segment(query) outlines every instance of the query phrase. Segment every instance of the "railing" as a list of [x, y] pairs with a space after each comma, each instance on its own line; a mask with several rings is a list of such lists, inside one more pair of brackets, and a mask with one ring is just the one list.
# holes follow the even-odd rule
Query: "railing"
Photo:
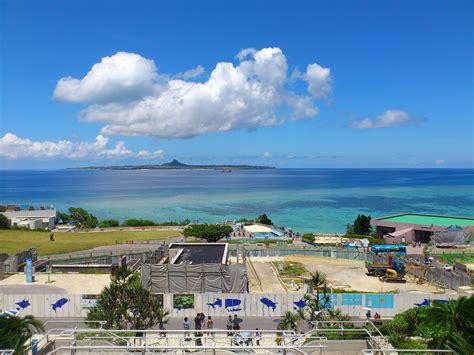
[[392, 354], [402, 355], [407, 354], [420, 354], [427, 355], [435, 353], [451, 354], [455, 354], [455, 352], [448, 350], [425, 349], [363, 349], [362, 352], [366, 355], [380, 355], [387, 354], [391, 355]]

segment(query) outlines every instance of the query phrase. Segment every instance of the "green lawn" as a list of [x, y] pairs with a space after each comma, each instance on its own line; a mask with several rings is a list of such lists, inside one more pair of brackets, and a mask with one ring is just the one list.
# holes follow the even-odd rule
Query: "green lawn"
[[37, 248], [39, 255], [44, 255], [57, 254], [85, 250], [100, 246], [117, 244], [115, 242], [122, 243], [128, 240], [136, 240], [159, 239], [181, 235], [179, 231], [123, 231], [101, 232], [60, 233], [54, 233], [55, 242], [49, 241], [50, 232], [19, 230], [0, 230], [0, 253], [14, 254], [29, 248]]

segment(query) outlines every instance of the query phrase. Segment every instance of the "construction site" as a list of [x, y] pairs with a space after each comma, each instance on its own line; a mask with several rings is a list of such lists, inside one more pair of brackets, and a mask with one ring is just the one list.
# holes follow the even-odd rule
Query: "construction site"
[[[240, 351], [302, 353], [358, 354], [393, 350], [373, 323], [366, 318], [367, 310], [379, 314], [382, 322], [410, 308], [448, 300], [473, 293], [473, 275], [466, 264], [472, 259], [472, 249], [456, 250], [457, 254], [432, 252], [433, 257], [427, 257], [425, 249], [385, 245], [380, 249], [360, 250], [326, 246], [320, 247], [296, 243], [292, 245], [256, 245], [217, 243], [186, 243], [145, 241], [140, 243], [102, 247], [86, 251], [44, 257], [31, 250], [3, 259], [3, 278], [0, 282], [0, 310], [21, 315], [31, 314], [46, 322], [46, 332], [36, 336], [35, 343], [41, 354], [147, 352], [182, 353], [189, 351], [214, 354]], [[122, 265], [140, 274], [141, 284], [155, 295], [169, 312], [169, 322], [165, 337], [157, 328], [143, 331], [114, 331], [100, 328], [91, 333], [90, 325], [84, 320], [103, 288], [109, 285], [111, 269]], [[352, 320], [345, 322], [302, 326], [303, 333], [291, 331], [276, 331], [275, 326], [287, 312], [294, 312], [305, 307], [304, 296], [313, 292], [310, 287], [312, 275], [316, 272], [323, 274], [330, 293], [327, 307], [340, 310]], [[194, 317], [198, 311], [215, 318], [215, 331], [208, 333], [180, 330], [183, 317]], [[230, 334], [224, 330], [227, 317], [235, 314], [244, 320], [241, 332]], [[25, 276], [28, 260], [31, 259], [32, 271], [31, 283]], [[261, 329], [258, 348], [256, 344], [255, 328]], [[201, 341], [196, 345], [197, 336]]]

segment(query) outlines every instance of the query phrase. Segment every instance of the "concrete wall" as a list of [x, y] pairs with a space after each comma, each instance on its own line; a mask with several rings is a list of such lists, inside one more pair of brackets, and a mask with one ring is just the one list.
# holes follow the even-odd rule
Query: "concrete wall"
[[[280, 316], [286, 311], [296, 311], [301, 303], [302, 295], [294, 294], [194, 294], [194, 308], [188, 309], [173, 309], [173, 294], [163, 294], [163, 306], [170, 311], [172, 317], [194, 316], [198, 312], [203, 312], [207, 315], [216, 316], [226, 316], [236, 314], [243, 317], [247, 316], [276, 317]], [[30, 314], [42, 318], [86, 317], [88, 308], [94, 304], [96, 295], [71, 295], [37, 294], [0, 294], [0, 309], [4, 311], [9, 310], [19, 310], [20, 315]], [[384, 317], [389, 317], [417, 305], [425, 305], [434, 300], [445, 300], [457, 297], [457, 295], [406, 293], [400, 294], [333, 294], [332, 299], [333, 306], [340, 309], [345, 313], [352, 316], [365, 318], [366, 308], [370, 308], [373, 316], [376, 311]]]

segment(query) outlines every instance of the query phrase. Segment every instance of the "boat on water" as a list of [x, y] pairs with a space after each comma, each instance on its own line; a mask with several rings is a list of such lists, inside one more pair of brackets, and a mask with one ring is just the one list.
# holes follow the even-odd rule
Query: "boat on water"
[[223, 168], [221, 171], [221, 172], [226, 173], [231, 173], [232, 171], [232, 169], [228, 168]]

